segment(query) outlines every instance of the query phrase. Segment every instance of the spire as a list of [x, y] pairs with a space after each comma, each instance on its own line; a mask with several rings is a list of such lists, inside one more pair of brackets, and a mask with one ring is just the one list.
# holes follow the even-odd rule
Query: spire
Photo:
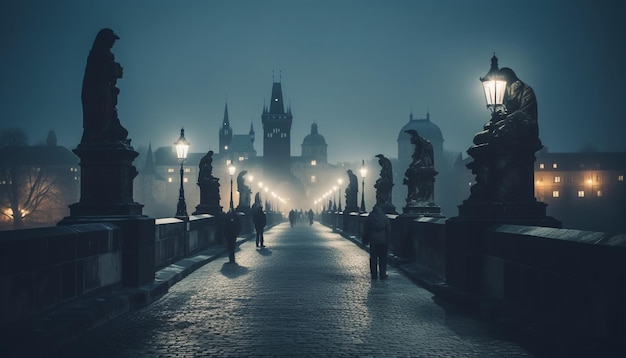
[[223, 119], [222, 127], [226, 128], [230, 127], [228, 112], [227, 101], [225, 104], [224, 116]]
[[249, 134], [250, 139], [252, 143], [254, 143], [255, 137], [255, 132], [253, 126], [252, 119], [251, 122]]
[[317, 123], [314, 122], [311, 126], [311, 134], [318, 134], [318, 127]]
[[154, 165], [153, 155], [151, 147], [151, 143], [149, 143], [149, 147], [148, 148], [144, 165], [142, 173], [144, 175], [156, 175], [156, 169]]
[[428, 121], [430, 121], [430, 114], [428, 109], [427, 108], [426, 119]]

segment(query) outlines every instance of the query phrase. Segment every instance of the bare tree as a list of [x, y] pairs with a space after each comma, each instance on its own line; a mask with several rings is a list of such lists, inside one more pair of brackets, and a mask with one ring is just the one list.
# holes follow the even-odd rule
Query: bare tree
[[41, 167], [34, 167], [26, 165], [14, 165], [10, 167], [4, 167], [0, 173], [0, 208], [2, 215], [6, 216], [13, 224], [14, 229], [23, 228], [25, 219], [42, 209], [42, 204], [50, 199], [54, 198], [57, 191], [56, 178]]
[[47, 208], [56, 206], [59, 199], [56, 175], [44, 162], [33, 153], [35, 148], [27, 145], [28, 138], [20, 128], [0, 129], [0, 215], [12, 223], [14, 229], [23, 228], [25, 219]]

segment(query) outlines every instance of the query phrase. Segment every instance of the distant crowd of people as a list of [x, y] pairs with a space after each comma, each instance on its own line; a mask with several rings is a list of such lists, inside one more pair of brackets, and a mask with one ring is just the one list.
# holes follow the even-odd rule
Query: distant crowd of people
[[[374, 281], [379, 278], [383, 280], [387, 278], [387, 258], [391, 232], [391, 226], [390, 221], [379, 206], [375, 206], [365, 220], [362, 237], [364, 244], [369, 245], [370, 258], [369, 263], [371, 277]], [[225, 216], [224, 229], [224, 234], [228, 251], [230, 263], [235, 263], [235, 257], [236, 239], [241, 230], [241, 221], [242, 213], [232, 210]], [[251, 209], [251, 213], [256, 235], [256, 248], [264, 248], [264, 229], [267, 224], [266, 215], [260, 203], [255, 203]], [[314, 220], [314, 213], [311, 208], [307, 211], [291, 209], [288, 214], [288, 219], [292, 228], [296, 223], [308, 221], [309, 225], [312, 225]]]

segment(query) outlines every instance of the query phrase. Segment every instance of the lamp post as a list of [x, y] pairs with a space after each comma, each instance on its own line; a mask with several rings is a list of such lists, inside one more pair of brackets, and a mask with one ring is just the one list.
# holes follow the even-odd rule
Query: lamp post
[[333, 211], [337, 211], [337, 203], [336, 198], [337, 186], [333, 186], [332, 188], [333, 194]]
[[360, 169], [360, 173], [362, 180], [362, 193], [360, 210], [361, 212], [365, 212], [366, 211], [364, 199], [364, 180], [366, 176], [367, 172], [367, 168], [364, 165], [364, 160], [362, 160], [362, 165]]
[[230, 177], [230, 210], [231, 212], [234, 210], [233, 195], [233, 176], [236, 170], [236, 168], [235, 166], [231, 164], [228, 168], [228, 170]]
[[186, 208], [186, 204], [184, 196], [183, 179], [184, 172], [183, 165], [187, 157], [189, 147], [189, 143], [186, 139], [184, 135], [184, 128], [181, 128], [180, 136], [178, 140], [174, 143], [175, 145], [178, 160], [180, 164], [180, 181], [179, 198], [177, 206], [176, 216], [177, 218], [186, 219], [188, 218], [188, 214]]
[[343, 181], [340, 177], [338, 180], [338, 211], [342, 211], [341, 204], [341, 186]]

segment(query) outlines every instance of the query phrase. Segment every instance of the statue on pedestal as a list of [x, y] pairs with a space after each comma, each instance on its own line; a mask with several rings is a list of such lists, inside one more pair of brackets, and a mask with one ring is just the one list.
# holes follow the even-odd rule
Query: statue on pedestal
[[474, 145], [468, 149], [468, 153], [475, 159], [468, 167], [476, 177], [476, 184], [472, 186], [469, 201], [500, 202], [534, 201], [534, 176], [533, 166], [535, 158], [535, 152], [543, 147], [538, 135], [537, 110], [537, 102], [534, 92], [531, 87], [522, 82], [510, 68], [501, 68], [498, 73], [506, 80], [506, 90], [504, 95], [502, 107], [494, 112], [491, 120], [485, 124], [482, 131], [476, 134], [473, 140]]
[[380, 207], [387, 214], [396, 214], [395, 206], [392, 203], [392, 187], [394, 186], [393, 179], [392, 165], [389, 159], [382, 154], [379, 154], [374, 157], [379, 158], [379, 163], [381, 166], [380, 176], [374, 185], [376, 189], [376, 206]]
[[212, 176], [212, 164], [214, 151], [210, 150], [201, 160], [199, 164], [199, 172], [197, 185], [200, 187], [200, 203], [196, 208], [194, 215], [201, 214], [211, 214], [215, 215], [221, 213], [219, 188], [220, 186], [218, 178]]
[[357, 204], [358, 190], [358, 179], [352, 170], [347, 170], [348, 180], [348, 185], [345, 191], [345, 200], [346, 204], [345, 207], [345, 212], [358, 212], [359, 208]]
[[405, 130], [411, 137], [411, 143], [415, 145], [412, 161], [405, 172], [405, 177], [402, 184], [407, 185], [407, 199], [406, 197], [407, 208], [412, 207], [435, 207], [434, 198], [434, 186], [436, 171], [434, 168], [434, 156], [433, 147], [431, 143], [419, 135], [416, 130]]

